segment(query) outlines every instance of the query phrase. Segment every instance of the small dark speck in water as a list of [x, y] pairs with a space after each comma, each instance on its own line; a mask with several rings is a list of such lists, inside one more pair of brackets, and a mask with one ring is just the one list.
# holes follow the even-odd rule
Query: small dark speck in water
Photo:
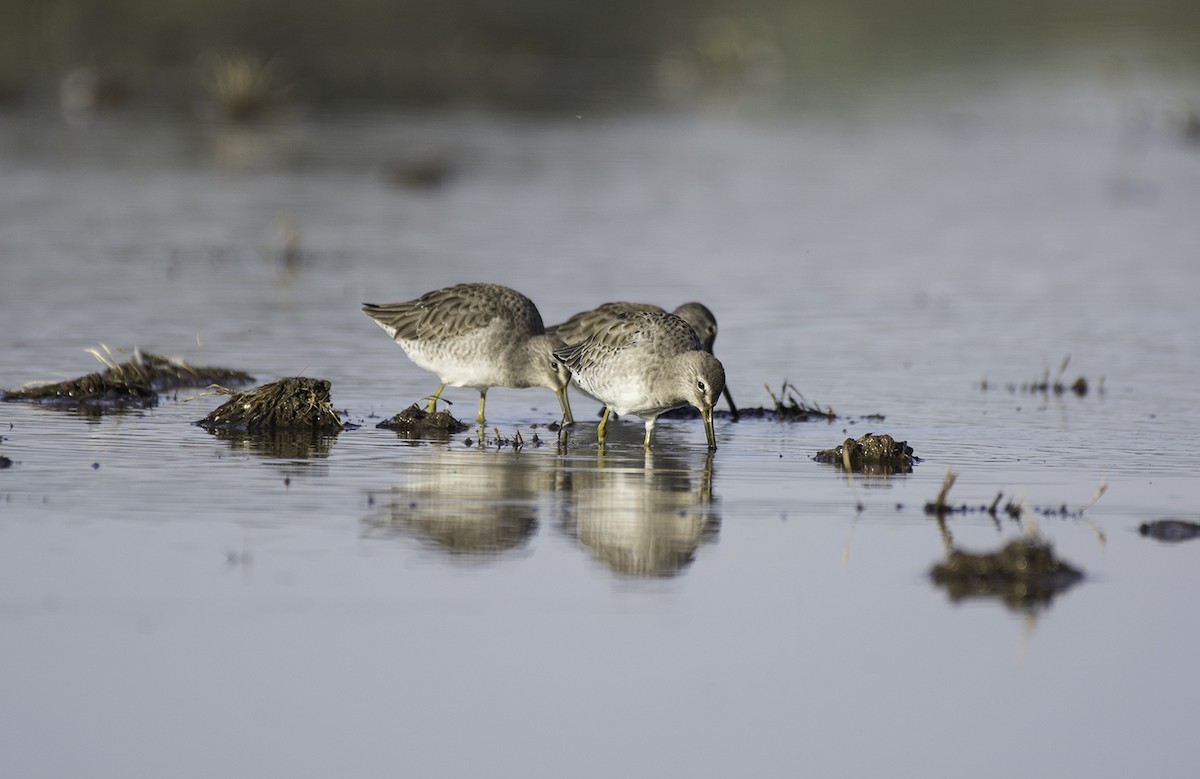
[[0, 455], [0, 469], [7, 469], [13, 465], [13, 461], [5, 456]]
[[290, 477], [285, 476], [283, 482], [285, 487], [289, 487], [290, 485]]
[[93, 462], [91, 466], [92, 470], [97, 470], [100, 468], [100, 464], [97, 462]]

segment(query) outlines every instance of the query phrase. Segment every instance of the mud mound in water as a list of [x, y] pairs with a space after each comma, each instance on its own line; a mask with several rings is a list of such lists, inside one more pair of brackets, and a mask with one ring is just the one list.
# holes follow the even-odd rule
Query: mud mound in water
[[914, 462], [919, 462], [919, 458], [914, 457], [912, 448], [904, 441], [896, 441], [889, 435], [866, 434], [856, 439], [848, 438], [840, 445], [832, 449], [818, 451], [814, 458], [818, 462], [833, 464], [837, 467], [851, 471], [872, 474], [910, 473]]
[[242, 430], [250, 432], [263, 432], [285, 430], [308, 430], [330, 432], [341, 431], [343, 425], [330, 400], [331, 383], [326, 380], [303, 377], [289, 377], [242, 392], [234, 393], [232, 397], [196, 424], [210, 430]]
[[447, 411], [439, 411], [431, 413], [416, 403], [390, 418], [377, 424], [377, 428], [390, 429], [410, 437], [447, 437], [452, 434], [468, 430], [469, 426], [455, 418]]
[[28, 386], [5, 391], [0, 399], [7, 401], [27, 401], [71, 407], [87, 407], [98, 410], [151, 407], [157, 404], [159, 393], [179, 388], [219, 384], [238, 385], [252, 382], [252, 377], [244, 372], [222, 367], [191, 365], [181, 359], [137, 351], [127, 360], [119, 363], [106, 347], [103, 352], [92, 350], [93, 354], [108, 366], [105, 370], [65, 381]]

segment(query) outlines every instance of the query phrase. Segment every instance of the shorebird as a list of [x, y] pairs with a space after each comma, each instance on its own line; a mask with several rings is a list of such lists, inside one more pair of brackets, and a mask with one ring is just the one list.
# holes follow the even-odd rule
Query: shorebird
[[[620, 315], [641, 312], [665, 313], [665, 309], [654, 304], [619, 301], [604, 303], [593, 309], [577, 313], [561, 323], [547, 328], [547, 332], [558, 336], [567, 344], [577, 343], [585, 339]], [[718, 330], [716, 319], [711, 310], [701, 303], [693, 301], [678, 306], [672, 313], [681, 318], [694, 329], [704, 351], [712, 353]], [[722, 393], [729, 407], [733, 421], [738, 421], [739, 413], [727, 385]]]
[[566, 393], [571, 374], [553, 352], [564, 344], [555, 336], [547, 334], [536, 306], [523, 294], [501, 285], [473, 283], [453, 286], [429, 292], [414, 300], [380, 305], [364, 303], [363, 310], [399, 344], [416, 365], [438, 376], [441, 383], [428, 402], [428, 412], [434, 413], [437, 400], [446, 386], [478, 388], [480, 395], [477, 422], [484, 423], [487, 390], [492, 386], [519, 388], [542, 386], [552, 389], [558, 397], [565, 425], [574, 422]]
[[606, 405], [597, 430], [599, 445], [605, 445], [607, 423], [610, 413], [636, 414], [645, 420], [644, 448], [649, 449], [656, 419], [665, 411], [688, 404], [700, 409], [710, 450], [716, 448], [712, 417], [713, 404], [725, 387], [725, 372], [719, 360], [704, 350], [695, 330], [680, 317], [665, 312], [639, 311], [620, 315], [579, 343], [556, 350], [555, 354], [567, 367], [580, 388]]

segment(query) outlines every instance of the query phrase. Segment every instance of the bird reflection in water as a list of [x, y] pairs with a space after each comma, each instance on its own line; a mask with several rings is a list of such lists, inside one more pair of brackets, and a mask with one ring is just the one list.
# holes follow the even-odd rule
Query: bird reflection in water
[[569, 473], [570, 489], [562, 530], [579, 541], [593, 556], [619, 574], [637, 577], [670, 577], [678, 575], [694, 561], [698, 547], [717, 538], [721, 520], [712, 494], [713, 452], [706, 452], [699, 467], [692, 467], [684, 458], [653, 451], [622, 449], [597, 456], [595, 469], [574, 469]]
[[554, 491], [561, 474], [555, 459], [522, 457], [509, 450], [453, 449], [438, 447], [429, 452], [429, 457], [409, 464], [398, 485], [371, 495], [376, 506], [363, 522], [363, 536], [370, 538], [396, 538], [414, 540], [426, 548], [448, 555], [454, 562], [469, 563], [488, 561], [524, 548], [536, 533], [542, 496]]

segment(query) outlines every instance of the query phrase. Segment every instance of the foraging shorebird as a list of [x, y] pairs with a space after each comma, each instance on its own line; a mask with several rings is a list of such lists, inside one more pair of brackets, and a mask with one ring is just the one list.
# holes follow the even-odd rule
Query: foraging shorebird
[[713, 405], [725, 387], [725, 372], [719, 360], [704, 350], [695, 330], [680, 317], [664, 312], [641, 311], [618, 316], [581, 342], [555, 351], [555, 356], [562, 360], [581, 389], [606, 404], [597, 432], [600, 445], [605, 444], [607, 423], [610, 413], [636, 414], [645, 420], [644, 448], [649, 449], [656, 419], [667, 410], [690, 404], [699, 409], [703, 420], [709, 449], [716, 449], [712, 417]]
[[[653, 304], [620, 301], [603, 303], [595, 308], [575, 314], [560, 324], [548, 327], [547, 332], [558, 336], [567, 344], [574, 344], [582, 341], [622, 314], [641, 312], [665, 313], [665, 309]], [[672, 312], [690, 325], [695, 331], [704, 351], [712, 353], [718, 330], [716, 319], [711, 310], [701, 303], [693, 301], [680, 305]], [[727, 385], [722, 393], [729, 407], [733, 421], [738, 421], [739, 413]]]
[[542, 386], [552, 389], [560, 402], [564, 425], [574, 422], [566, 393], [571, 375], [553, 352], [564, 344], [555, 336], [547, 334], [536, 306], [523, 294], [498, 284], [461, 284], [426, 293], [415, 300], [380, 305], [364, 304], [362, 309], [399, 344], [414, 363], [439, 377], [440, 385], [428, 402], [428, 412], [435, 412], [437, 400], [446, 386], [478, 388], [480, 395], [477, 422], [484, 423], [487, 390], [493, 386], [519, 388]]

